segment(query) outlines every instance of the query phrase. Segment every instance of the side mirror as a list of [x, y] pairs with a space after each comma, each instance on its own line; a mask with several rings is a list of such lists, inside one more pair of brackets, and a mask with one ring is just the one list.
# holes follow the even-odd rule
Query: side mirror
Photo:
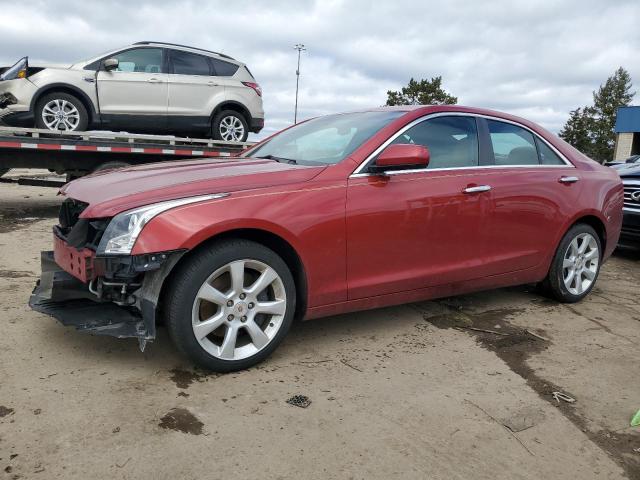
[[119, 60], [116, 58], [110, 58], [105, 60], [104, 59], [103, 66], [105, 71], [111, 71], [117, 68], [119, 64]]
[[372, 170], [377, 173], [382, 173], [395, 170], [422, 169], [426, 168], [429, 164], [430, 156], [429, 150], [425, 146], [412, 144], [392, 144], [385, 148], [379, 155]]

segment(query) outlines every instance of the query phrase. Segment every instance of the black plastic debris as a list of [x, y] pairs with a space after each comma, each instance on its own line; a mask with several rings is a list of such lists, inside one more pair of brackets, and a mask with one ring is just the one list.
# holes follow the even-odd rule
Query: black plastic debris
[[288, 404], [302, 408], [306, 408], [311, 404], [311, 400], [306, 396], [302, 395], [294, 395], [285, 402], [288, 403]]

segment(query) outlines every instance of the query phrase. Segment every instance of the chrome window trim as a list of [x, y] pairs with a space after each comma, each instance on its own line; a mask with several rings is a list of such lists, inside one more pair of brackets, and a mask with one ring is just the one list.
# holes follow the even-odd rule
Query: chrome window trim
[[418, 124], [433, 118], [445, 116], [462, 116], [476, 118], [481, 118], [498, 121], [511, 124], [524, 129], [546, 144], [564, 163], [564, 165], [545, 165], [541, 164], [533, 165], [481, 165], [457, 167], [450, 167], [427, 169], [415, 169], [401, 170], [385, 172], [386, 175], [397, 175], [409, 173], [431, 172], [455, 170], [509, 168], [564, 168], [568, 167], [577, 168], [567, 158], [545, 139], [528, 127], [517, 122], [489, 115], [463, 112], [439, 112], [425, 115], [416, 119], [403, 127], [394, 134], [369, 155], [365, 159], [352, 173], [349, 178], [356, 178], [370, 176], [377, 176], [377, 174], [362, 172], [376, 156], [397, 138], [409, 129]]

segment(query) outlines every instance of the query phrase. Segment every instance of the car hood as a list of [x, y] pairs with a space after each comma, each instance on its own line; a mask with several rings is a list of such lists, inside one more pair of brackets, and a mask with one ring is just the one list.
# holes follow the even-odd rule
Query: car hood
[[625, 164], [625, 166], [616, 169], [619, 175], [622, 179], [627, 178], [636, 178], [640, 177], [640, 165], [636, 164]]
[[237, 159], [178, 161], [158, 163], [100, 172], [72, 181], [61, 188], [60, 194], [90, 204], [82, 213], [82, 218], [100, 218], [111, 217], [126, 210], [162, 201], [205, 194], [224, 193], [296, 183], [308, 181], [320, 173], [326, 166], [303, 166], [280, 163], [272, 160], [239, 158]]

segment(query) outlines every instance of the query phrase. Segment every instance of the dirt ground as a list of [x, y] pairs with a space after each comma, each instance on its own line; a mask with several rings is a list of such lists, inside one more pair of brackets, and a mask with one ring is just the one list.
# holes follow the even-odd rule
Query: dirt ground
[[[640, 478], [640, 430], [629, 426], [631, 417], [640, 407], [640, 361], [637, 347], [640, 340], [639, 253], [619, 251], [603, 268], [598, 284], [590, 298], [576, 305], [561, 305], [538, 296], [530, 287], [512, 288], [296, 324], [287, 339], [268, 361], [247, 371], [226, 375], [206, 375], [177, 355], [162, 327], [158, 339], [141, 354], [136, 341], [89, 336], [61, 326], [54, 320], [30, 310], [26, 304], [39, 272], [39, 250], [51, 248], [50, 229], [55, 222], [59, 200], [52, 189], [0, 183], [0, 478], [128, 479], [307, 478], [340, 479], [404, 478], [457, 479], [599, 479]], [[312, 401], [306, 409], [285, 402], [295, 395], [304, 395]], [[575, 399], [574, 404], [553, 398], [556, 391]]]

